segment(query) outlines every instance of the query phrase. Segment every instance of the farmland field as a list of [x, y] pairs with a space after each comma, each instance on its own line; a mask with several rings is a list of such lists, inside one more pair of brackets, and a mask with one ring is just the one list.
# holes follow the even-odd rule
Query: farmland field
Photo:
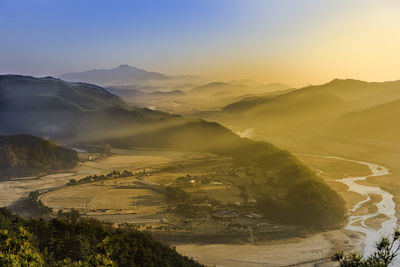
[[[0, 196], [0, 206], [7, 206], [21, 198], [28, 196], [30, 192], [35, 191], [44, 192], [56, 189], [63, 186], [71, 179], [78, 180], [88, 175], [99, 175], [113, 170], [136, 169], [151, 168], [157, 166], [161, 166], [170, 162], [182, 160], [186, 157], [193, 157], [192, 153], [188, 153], [158, 150], [138, 149], [117, 149], [112, 151], [114, 155], [104, 158], [89, 157], [94, 159], [83, 161], [76, 168], [63, 172], [35, 177], [22, 177], [0, 182], [0, 189], [2, 193]], [[88, 160], [89, 156], [81, 156]]]
[[[167, 211], [168, 207], [165, 194], [152, 186], [176, 186], [176, 180], [180, 177], [198, 177], [229, 162], [229, 158], [219, 157], [211, 154], [201, 153], [189, 153], [161, 150], [137, 149], [115, 149], [110, 157], [97, 161], [87, 161], [77, 168], [75, 175], [71, 175], [67, 178], [78, 180], [87, 175], [103, 175], [115, 171], [128, 170], [135, 174], [129, 177], [115, 178], [72, 186], [64, 186], [43, 194], [38, 198], [55, 212], [59, 210], [67, 211], [73, 209], [77, 210], [83, 215], [119, 223], [124, 222], [149, 224], [153, 226], [159, 226], [162, 219], [169, 216]], [[196, 196], [207, 196], [218, 199], [222, 202], [242, 201], [239, 196], [240, 191], [233, 186], [215, 182], [208, 185], [202, 185], [195, 179], [185, 187], [186, 193]]]

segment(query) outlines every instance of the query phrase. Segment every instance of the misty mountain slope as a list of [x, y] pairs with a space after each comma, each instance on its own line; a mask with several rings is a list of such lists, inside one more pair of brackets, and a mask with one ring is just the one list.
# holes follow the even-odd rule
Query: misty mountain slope
[[286, 90], [290, 87], [280, 84], [263, 84], [250, 80], [235, 80], [228, 82], [213, 82], [205, 84], [206, 81], [200, 77], [191, 75], [169, 76], [158, 73], [150, 72], [126, 65], [122, 65], [111, 69], [98, 69], [75, 73], [64, 74], [59, 77], [69, 81], [94, 83], [106, 87], [108, 91], [113, 93], [119, 96], [129, 103], [136, 106], [145, 107], [162, 111], [183, 114], [195, 114], [197, 111], [220, 108], [228, 104], [241, 99], [248, 95], [263, 94]]
[[361, 138], [376, 139], [384, 141], [400, 141], [400, 99], [358, 112], [351, 113], [341, 118], [334, 123], [330, 129], [331, 130], [338, 134]]
[[236, 113], [244, 112], [260, 104], [262, 104], [272, 100], [275, 96], [250, 96], [243, 99], [233, 103], [229, 104], [223, 108], [224, 113], [225, 112], [229, 112]]
[[223, 109], [223, 113], [241, 120], [245, 120], [249, 123], [253, 123], [259, 127], [261, 122], [273, 131], [279, 131], [280, 129], [289, 130], [294, 127], [303, 127], [309, 125], [319, 124], [335, 117], [335, 113], [341, 113], [348, 109], [348, 104], [341, 99], [333, 95], [324, 93], [307, 96], [302, 94], [294, 94], [291, 93], [276, 97], [254, 97], [248, 98], [236, 103], [227, 106]]
[[53, 143], [34, 136], [24, 135], [13, 135], [11, 136], [0, 136], [0, 180], [14, 177], [31, 176], [52, 171], [73, 167], [77, 163], [78, 159], [77, 153], [73, 150], [61, 147]]
[[233, 123], [233, 120], [240, 120], [244, 127], [251, 127], [266, 134], [294, 133], [300, 130], [308, 132], [323, 131], [338, 119], [350, 113], [368, 109], [400, 98], [400, 81], [386, 82], [381, 83], [373, 82], [367, 82], [355, 80], [344, 80], [336, 79], [326, 84], [307, 87], [287, 92], [288, 93], [276, 96], [257, 96], [243, 99], [240, 101], [226, 105], [216, 117], [211, 116], [205, 117], [209, 119], [215, 119], [229, 125]]
[[217, 96], [235, 96], [247, 94], [252, 93], [264, 93], [283, 90], [290, 89], [286, 86], [281, 84], [262, 84], [251, 81], [245, 81], [218, 82], [212, 82], [199, 87], [194, 88], [187, 93], [192, 96], [202, 97]]
[[[245, 168], [254, 173], [260, 182], [251, 195], [261, 202], [259, 209], [265, 211], [266, 216], [288, 223], [310, 225], [321, 228], [340, 226], [344, 218], [344, 207], [343, 200], [321, 180], [289, 153], [265, 142], [258, 142], [241, 138], [230, 130], [217, 123], [193, 118], [187, 118], [151, 110], [132, 107], [99, 87], [85, 84], [73, 84], [59, 80], [16, 76], [0, 76], [0, 93], [2, 105], [0, 111], [0, 133], [24, 133], [50, 137], [66, 143], [78, 144], [109, 144], [120, 147], [137, 147], [162, 148], [213, 153], [231, 157], [236, 167]], [[301, 203], [292, 196], [294, 194], [303, 199], [311, 197], [309, 202]], [[297, 189], [309, 185], [311, 189], [305, 192]], [[300, 216], [300, 214], [309, 214], [311, 210], [312, 216]], [[98, 98], [92, 101], [86, 100], [91, 97]], [[12, 104], [23, 102], [26, 106]], [[27, 79], [33, 87], [26, 83]], [[41, 101], [44, 96], [47, 101]], [[274, 207], [272, 214], [270, 207]], [[61, 100], [64, 104], [59, 106]]]
[[[103, 88], [87, 84], [66, 82], [58, 79], [50, 78], [37, 78], [14, 75], [0, 76], [0, 121], [2, 126], [0, 132], [4, 134], [26, 133], [41, 136], [46, 136], [66, 142], [115, 142], [120, 144], [140, 146], [167, 147], [173, 147], [178, 146], [183, 149], [183, 144], [187, 145], [187, 149], [198, 144], [203, 144], [210, 141], [203, 138], [207, 135], [222, 138], [236, 142], [241, 139], [223, 126], [217, 127], [212, 123], [196, 119], [189, 119], [174, 115], [131, 106]], [[189, 130], [197, 142], [181, 142], [179, 136], [183, 136], [182, 131], [189, 135]], [[158, 136], [151, 141], [145, 136]]]
[[[305, 87], [297, 90], [291, 91], [284, 95], [278, 96], [274, 99], [268, 98], [261, 98], [245, 99], [236, 103], [232, 103], [224, 108], [224, 110], [233, 112], [235, 111], [235, 107], [246, 106], [245, 110], [255, 109], [259, 106], [275, 105], [275, 102], [289, 103], [291, 101], [306, 100], [319, 95], [330, 95], [347, 102], [355, 108], [363, 109], [375, 106], [376, 105], [388, 102], [400, 97], [400, 81], [386, 82], [379, 83], [377, 82], [367, 82], [355, 80], [346, 80], [336, 79], [326, 84], [314, 86]], [[244, 111], [242, 107], [240, 111]]]
[[118, 97], [112, 94], [100, 87], [87, 84], [65, 82], [61, 80], [52, 78], [37, 78], [25, 76], [13, 75], [0, 76], [0, 121], [2, 125], [0, 132], [4, 134], [26, 133], [41, 136], [49, 136], [55, 138], [78, 137], [79, 129], [85, 117], [90, 116], [101, 125], [101, 121], [96, 119], [96, 113], [102, 110], [107, 109], [125, 110], [137, 115], [136, 118], [159, 118], [166, 117], [166, 114], [150, 112], [132, 107]]
[[42, 78], [36, 78], [27, 76], [15, 75], [2, 75], [0, 79], [1, 100], [5, 101], [4, 104], [15, 105], [21, 108], [31, 105], [36, 106], [47, 106], [56, 101], [54, 108], [58, 105], [62, 105], [65, 108], [85, 110], [99, 109], [109, 107], [113, 107], [128, 108], [129, 106], [119, 98], [100, 87], [82, 83], [70, 83], [50, 77]]
[[[127, 101], [131, 100], [129, 101], [136, 102], [134, 101], [142, 98], [151, 100], [151, 98], [176, 97], [183, 97], [187, 95], [182, 91], [180, 90], [165, 91], [161, 91], [143, 92], [139, 90], [133, 89], [124, 89], [113, 87], [109, 87], [105, 89], [114, 94], [119, 96]], [[141, 100], [144, 101], [146, 100]]]
[[123, 89], [115, 87], [108, 87], [107, 90], [112, 93], [119, 96], [132, 105], [139, 107], [145, 107], [150, 109], [162, 111], [170, 113], [181, 113], [177, 109], [182, 106], [182, 103], [185, 102], [187, 96], [184, 92], [180, 90], [164, 91], [157, 91], [145, 92], [135, 89]]
[[224, 91], [228, 91], [232, 93], [236, 93], [242, 91], [244, 92], [245, 86], [240, 84], [231, 84], [223, 82], [213, 82], [199, 87], [193, 88], [190, 92], [191, 95], [202, 95], [200, 96], [207, 95], [212, 95], [219, 92]]
[[350, 79], [336, 79], [326, 84], [304, 88], [304, 90], [310, 92], [323, 90], [324, 91], [334, 95], [347, 101], [357, 108], [363, 108], [363, 109], [375, 106], [384, 103], [389, 102], [400, 97], [400, 81], [376, 82], [368, 82]]
[[137, 89], [124, 89], [113, 87], [107, 87], [106, 90], [113, 94], [114, 94], [122, 98], [126, 101], [131, 98], [137, 98], [144, 97], [148, 94]]
[[346, 102], [339, 98], [331, 94], [321, 93], [306, 97], [300, 94], [294, 94], [289, 97], [286, 95], [273, 99], [267, 100], [266, 105], [258, 105], [257, 107], [253, 107], [249, 110], [245, 111], [244, 115], [253, 115], [257, 117], [261, 116], [286, 117], [296, 116], [297, 120], [303, 117], [311, 117], [319, 115], [322, 113], [328, 113], [332, 110], [342, 108], [346, 106]]
[[184, 96], [186, 95], [183, 91], [179, 90], [173, 90], [171, 91], [154, 91], [147, 94], [148, 95], [154, 97], [160, 97], [167, 96], [165, 97], [174, 96]]
[[133, 87], [121, 86], [107, 88], [110, 92], [114, 93], [133, 105], [142, 107], [146, 107], [162, 111], [193, 116], [197, 116], [197, 112], [213, 110], [219, 109], [230, 103], [237, 101], [250, 96], [259, 95], [274, 95], [283, 94], [287, 87], [280, 84], [275, 84], [265, 85], [249, 80], [233, 81], [228, 83], [222, 82], [217, 82], [209, 83], [205, 85], [197, 87], [192, 85], [193, 88], [179, 87], [168, 87], [157, 89], [154, 87], [147, 87], [143, 90], [138, 86]]

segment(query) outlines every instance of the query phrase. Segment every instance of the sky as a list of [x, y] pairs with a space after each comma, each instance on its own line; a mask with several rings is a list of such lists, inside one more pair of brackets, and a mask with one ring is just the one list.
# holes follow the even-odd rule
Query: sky
[[0, 73], [15, 73], [42, 76], [48, 75], [57, 76], [67, 72], [74, 72], [97, 68], [110, 68], [126, 64], [171, 75], [195, 74], [214, 80], [252, 79], [262, 82], [279, 82], [294, 86], [324, 83], [336, 78], [351, 78], [371, 81], [400, 80], [400, 1], [394, 0], [195, 0], [0, 0]]

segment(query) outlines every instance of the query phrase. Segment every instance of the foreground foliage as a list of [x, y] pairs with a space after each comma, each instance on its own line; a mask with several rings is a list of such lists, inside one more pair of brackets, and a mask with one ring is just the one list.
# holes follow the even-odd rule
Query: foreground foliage
[[0, 266], [131, 266], [180, 266], [185, 267], [202, 265], [187, 257], [179, 254], [167, 245], [153, 239], [149, 234], [138, 231], [128, 225], [116, 228], [109, 224], [102, 223], [94, 219], [80, 218], [77, 212], [65, 213], [60, 212], [58, 217], [49, 221], [39, 220], [26, 220], [12, 214], [6, 208], [0, 208]]
[[391, 238], [387, 237], [383, 237], [380, 241], [376, 243], [376, 250], [370, 255], [366, 258], [356, 252], [351, 253], [345, 256], [343, 252], [338, 252], [331, 258], [335, 261], [338, 261], [341, 267], [385, 267], [390, 265], [393, 261], [397, 254], [400, 249], [400, 230], [395, 230]]
[[32, 235], [25, 229], [21, 225], [15, 233], [11, 233], [7, 230], [0, 230], [0, 266], [44, 266], [44, 261], [42, 255], [38, 251], [32, 244]]

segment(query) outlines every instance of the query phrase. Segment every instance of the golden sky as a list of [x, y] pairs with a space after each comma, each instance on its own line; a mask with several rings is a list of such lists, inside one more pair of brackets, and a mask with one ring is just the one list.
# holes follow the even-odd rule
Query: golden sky
[[263, 82], [279, 82], [294, 86], [327, 82], [335, 78], [352, 78], [373, 81], [393, 80], [400, 79], [400, 0], [196, 0], [98, 1], [2, 0], [0, 4], [0, 30], [2, 37], [0, 44], [0, 73], [16, 73], [38, 75], [59, 75], [66, 72], [73, 72], [96, 68], [109, 68], [124, 64], [172, 75], [189, 74], [200, 75], [214, 80], [253, 79]]

